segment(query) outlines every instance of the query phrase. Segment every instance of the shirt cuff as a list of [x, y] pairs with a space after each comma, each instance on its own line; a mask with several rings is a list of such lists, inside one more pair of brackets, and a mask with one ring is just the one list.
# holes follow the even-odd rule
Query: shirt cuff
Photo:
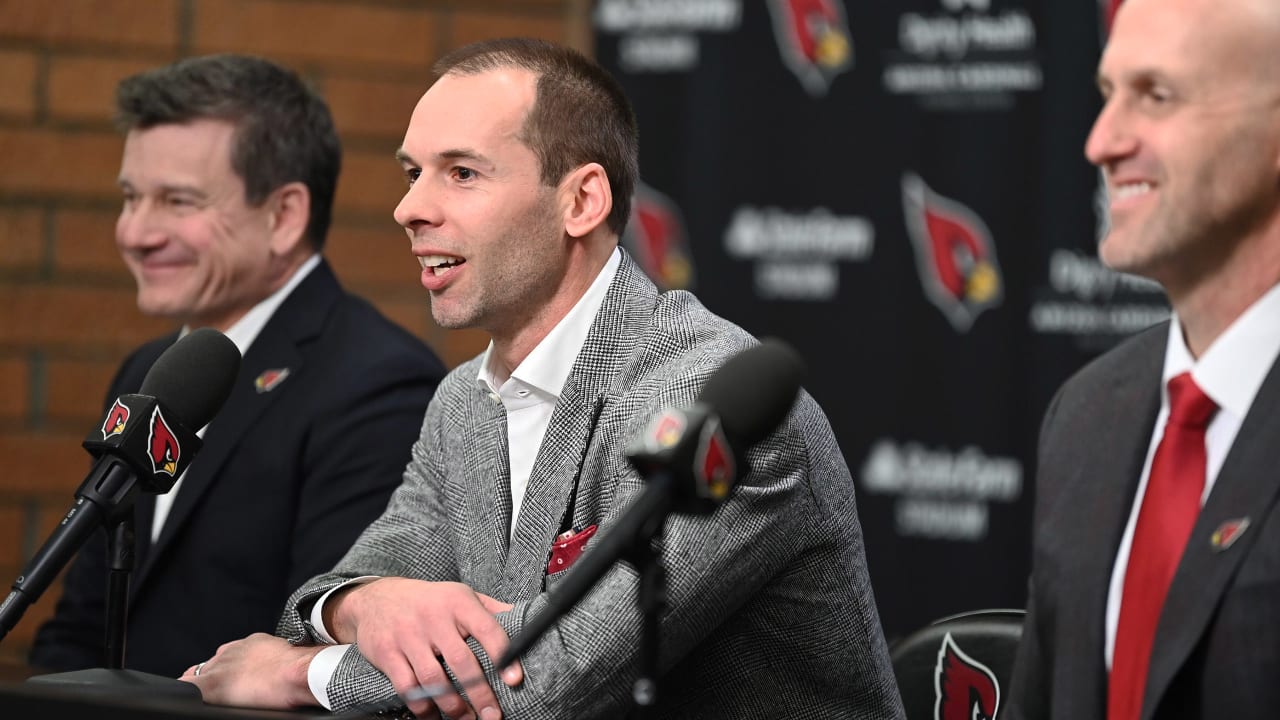
[[317, 702], [327, 710], [332, 710], [331, 704], [328, 698], [327, 688], [334, 673], [350, 645], [333, 645], [322, 650], [313, 657], [308, 666], [307, 678], [309, 688]]
[[324, 593], [313, 606], [310, 617], [311, 628], [317, 638], [326, 644], [333, 645], [337, 643], [323, 623], [323, 606], [327, 599], [337, 590], [357, 584], [363, 584], [381, 578], [377, 576], [362, 576], [344, 582]]

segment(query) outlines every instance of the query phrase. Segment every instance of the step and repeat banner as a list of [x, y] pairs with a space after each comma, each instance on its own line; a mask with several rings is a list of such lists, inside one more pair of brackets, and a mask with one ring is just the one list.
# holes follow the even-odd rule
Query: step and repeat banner
[[1028, 567], [1035, 443], [1041, 416], [1058, 385], [1074, 370], [1133, 331], [1168, 317], [1163, 295], [1153, 285], [1103, 269], [1094, 250], [1106, 223], [1099, 174], [1083, 158], [1083, 145], [1100, 103], [1094, 79], [1110, 3], [1029, 0], [903, 0], [853, 3], [841, 0], [597, 0], [593, 13], [598, 59], [620, 78], [640, 116], [642, 181], [625, 244], [661, 286], [694, 290], [707, 306], [761, 336], [783, 337], [801, 352], [810, 367], [806, 386], [829, 415], [854, 478], [876, 596], [888, 637], [900, 636], [940, 616], [973, 609], [1023, 606]]

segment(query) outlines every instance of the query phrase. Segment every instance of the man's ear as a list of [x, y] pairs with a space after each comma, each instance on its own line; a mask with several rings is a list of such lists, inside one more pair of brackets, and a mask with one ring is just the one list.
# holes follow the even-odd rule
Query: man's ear
[[566, 233], [575, 238], [584, 237], [606, 222], [612, 208], [612, 192], [608, 176], [602, 166], [597, 163], [588, 163], [571, 171], [560, 184], [559, 192], [564, 210], [563, 218]]
[[286, 256], [295, 252], [300, 244], [307, 242], [305, 235], [310, 216], [310, 198], [309, 191], [303, 183], [294, 181], [286, 184], [273, 191], [266, 201], [268, 213], [267, 219], [271, 235], [270, 246], [273, 253], [278, 256]]

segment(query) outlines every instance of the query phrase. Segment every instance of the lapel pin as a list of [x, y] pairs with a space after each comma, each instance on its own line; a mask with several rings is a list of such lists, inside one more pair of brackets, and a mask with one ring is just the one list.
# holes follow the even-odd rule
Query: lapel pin
[[261, 394], [272, 391], [289, 376], [290, 372], [288, 368], [266, 370], [254, 380], [254, 387], [257, 393]]
[[1225, 551], [1234, 544], [1250, 525], [1250, 520], [1246, 517], [1223, 522], [1211, 535], [1210, 542], [1212, 549], [1217, 552]]

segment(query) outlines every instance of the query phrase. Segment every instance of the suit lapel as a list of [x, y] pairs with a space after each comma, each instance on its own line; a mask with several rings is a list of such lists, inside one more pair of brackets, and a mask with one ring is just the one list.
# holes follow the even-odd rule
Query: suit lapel
[[467, 548], [458, 548], [457, 554], [464, 566], [460, 568], [465, 582], [485, 594], [501, 596], [498, 590], [502, 567], [506, 558], [512, 508], [507, 423], [506, 415], [502, 404], [492, 396], [487, 388], [477, 385], [465, 410], [464, 422], [471, 427], [461, 434], [467, 481], [466, 492], [469, 522], [465, 523]]
[[539, 591], [550, 549], [568, 506], [569, 498], [579, 477], [581, 461], [589, 438], [595, 398], [584, 396], [582, 389], [567, 381], [549, 423], [532, 470], [504, 570], [502, 587], [503, 597], [527, 599]]
[[627, 358], [656, 299], [656, 290], [624, 252], [616, 274], [562, 390], [534, 464], [504, 571], [501, 598], [527, 599], [540, 592], [551, 547], [566, 514], [575, 510], [568, 505], [575, 486], [599, 482], [596, 478], [581, 477], [584, 461], [595, 442], [593, 431], [609, 389]]
[[1242, 561], [1261, 533], [1247, 531], [1225, 550], [1215, 549], [1211, 541], [1212, 534], [1226, 522], [1251, 517], [1255, 523], [1268, 516], [1280, 493], [1280, 446], [1274, 440], [1280, 436], [1280, 414], [1274, 410], [1280, 402], [1280, 367], [1273, 365], [1254, 400], [1226, 457], [1209, 497], [1196, 522], [1165, 602], [1155, 636], [1142, 717], [1150, 718], [1158, 702], [1203, 635], [1219, 603]]
[[138, 572], [134, 585], [139, 587], [147, 580], [158, 560], [181, 532], [202, 498], [216, 482], [218, 476], [258, 417], [290, 389], [287, 379], [268, 392], [259, 392], [254, 382], [267, 371], [288, 368], [291, 374], [297, 374], [304, 367], [305, 357], [299, 346], [319, 334], [333, 305], [341, 297], [341, 289], [327, 264], [322, 261], [285, 299], [249, 347], [228, 400], [209, 426], [204, 439], [204, 446], [188, 470], [159, 535]]

